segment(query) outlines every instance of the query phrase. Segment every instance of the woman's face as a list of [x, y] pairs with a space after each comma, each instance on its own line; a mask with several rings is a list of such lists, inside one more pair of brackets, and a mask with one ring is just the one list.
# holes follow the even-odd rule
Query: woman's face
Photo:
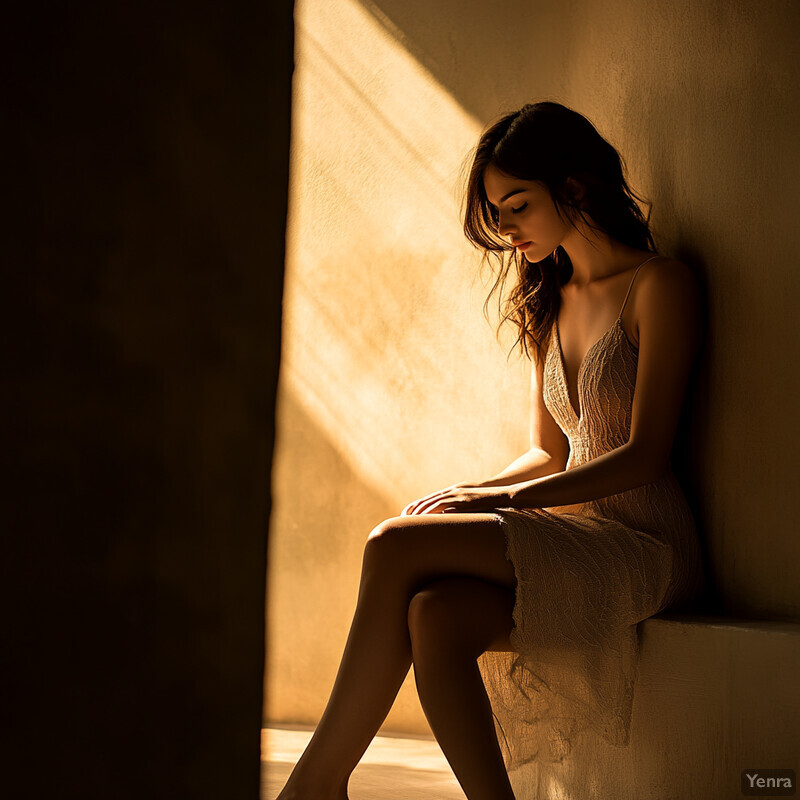
[[544, 184], [538, 181], [528, 181], [508, 176], [490, 164], [486, 169], [483, 177], [485, 190], [490, 203], [498, 210], [498, 233], [521, 252], [528, 262], [538, 262], [551, 255], [570, 233], [576, 230], [564, 219], [560, 218], [550, 192]]

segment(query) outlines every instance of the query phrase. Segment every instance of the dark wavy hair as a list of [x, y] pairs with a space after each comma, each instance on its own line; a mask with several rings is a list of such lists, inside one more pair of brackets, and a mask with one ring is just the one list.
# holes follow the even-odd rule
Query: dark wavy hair
[[[483, 252], [483, 266], [493, 258], [498, 266], [495, 282], [484, 304], [484, 315], [494, 293], [499, 289], [498, 302], [501, 317], [498, 329], [508, 320], [517, 327], [518, 336], [508, 355], [519, 345], [529, 359], [533, 349], [539, 362], [543, 359], [561, 302], [560, 288], [572, 277], [572, 263], [561, 245], [552, 254], [538, 263], [530, 263], [498, 234], [498, 214], [487, 198], [482, 176], [490, 164], [510, 176], [525, 180], [542, 182], [549, 190], [560, 216], [575, 228], [578, 215], [591, 230], [603, 232], [616, 241], [639, 249], [656, 252], [649, 224], [651, 203], [630, 189], [625, 177], [623, 161], [615, 148], [602, 137], [584, 116], [558, 103], [546, 101], [526, 105], [519, 110], [505, 115], [486, 129], [470, 157], [463, 211], [464, 232], [471, 243]], [[573, 197], [566, 182], [568, 177], [576, 180], [586, 188], [579, 204]], [[502, 294], [512, 264], [518, 280], [502, 304]], [[639, 202], [647, 205], [647, 216], [642, 213]]]

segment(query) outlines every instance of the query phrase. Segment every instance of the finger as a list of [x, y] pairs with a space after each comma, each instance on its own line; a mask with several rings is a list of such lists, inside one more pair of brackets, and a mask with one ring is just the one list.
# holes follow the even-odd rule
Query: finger
[[429, 514], [442, 513], [444, 508], [449, 505], [451, 505], [452, 501], [444, 502], [446, 501], [437, 501], [427, 505], [420, 509], [418, 513], [423, 514]]
[[418, 513], [419, 508], [423, 505], [430, 502], [433, 496], [425, 496], [427, 497], [420, 498], [408, 504], [407, 509], [408, 514]]
[[412, 513], [420, 514], [429, 513], [428, 509], [436, 505], [442, 504], [446, 500], [450, 498], [455, 485], [431, 494], [415, 502], [415, 507]]
[[463, 509], [448, 503], [439, 503], [427, 512], [429, 513], [436, 513], [440, 514], [451, 513], [456, 513], [465, 509]]
[[430, 513], [431, 509], [435, 508], [439, 505], [440, 501], [437, 497], [433, 499], [427, 499], [419, 503], [414, 513], [421, 514]]
[[404, 510], [404, 515], [411, 515], [417, 513], [421, 505], [429, 501], [430, 497], [428, 496], [409, 503]]

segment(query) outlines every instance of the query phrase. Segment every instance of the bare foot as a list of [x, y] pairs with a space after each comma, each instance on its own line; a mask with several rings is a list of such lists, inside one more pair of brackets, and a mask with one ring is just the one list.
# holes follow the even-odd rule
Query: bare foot
[[344, 790], [339, 793], [328, 793], [297, 791], [285, 787], [277, 797], [276, 800], [349, 800], [347, 790]]
[[303, 787], [290, 780], [281, 791], [275, 800], [349, 800], [346, 786], [337, 789], [320, 789], [307, 786]]

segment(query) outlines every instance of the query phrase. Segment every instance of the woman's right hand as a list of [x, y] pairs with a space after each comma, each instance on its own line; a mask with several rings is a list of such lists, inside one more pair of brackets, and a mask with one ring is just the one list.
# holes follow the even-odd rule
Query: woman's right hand
[[470, 482], [468, 481], [455, 484], [444, 489], [432, 493], [408, 504], [401, 513], [401, 516], [414, 514], [416, 508], [425, 505], [434, 498], [439, 495], [452, 489], [467, 488], [483, 488], [484, 484], [480, 482]]

